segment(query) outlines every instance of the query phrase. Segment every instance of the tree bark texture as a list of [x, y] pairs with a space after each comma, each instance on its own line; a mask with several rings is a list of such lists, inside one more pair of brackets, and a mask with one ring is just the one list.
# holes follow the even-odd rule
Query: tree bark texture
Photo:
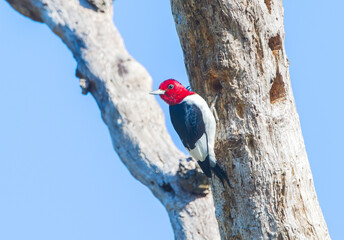
[[113, 23], [112, 0], [7, 0], [17, 11], [34, 20], [45, 23], [68, 46], [77, 62], [76, 76], [80, 78], [80, 84], [84, 93], [90, 92], [95, 99], [101, 111], [102, 117], [109, 130], [114, 148], [133, 176], [148, 187], [167, 209], [176, 239], [213, 240], [220, 239], [219, 231], [214, 208], [213, 196], [208, 189], [209, 185], [208, 180], [199, 169], [194, 161], [189, 159], [175, 147], [166, 129], [163, 114], [153, 96], [148, 94], [152, 89], [152, 80], [146, 70], [128, 54], [121, 37]]
[[215, 150], [219, 164], [227, 170], [234, 189], [224, 191], [218, 180], [212, 183], [218, 222], [222, 239], [330, 239], [328, 232], [317, 198], [303, 140], [298, 116], [292, 91], [288, 67], [289, 65], [284, 46], [283, 6], [281, 0], [220, 0], [216, 1], [182, 0], [171, 0], [172, 10], [185, 59], [185, 63], [192, 88], [210, 102], [219, 93], [219, 97], [216, 106], [219, 117]]

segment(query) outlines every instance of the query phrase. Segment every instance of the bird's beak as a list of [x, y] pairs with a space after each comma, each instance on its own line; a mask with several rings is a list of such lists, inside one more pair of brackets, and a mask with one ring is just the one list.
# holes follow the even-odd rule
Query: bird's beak
[[157, 89], [157, 90], [150, 92], [150, 94], [155, 95], [161, 95], [165, 93], [166, 91], [165, 90]]

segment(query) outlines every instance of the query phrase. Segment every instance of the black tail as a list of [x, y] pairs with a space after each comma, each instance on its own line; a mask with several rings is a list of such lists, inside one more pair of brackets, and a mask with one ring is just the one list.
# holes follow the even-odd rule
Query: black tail
[[[209, 154], [204, 161], [198, 161], [199, 164], [201, 168], [207, 177], [211, 178], [211, 171], [219, 178], [223, 186], [224, 186], [224, 180], [225, 180], [230, 188], [232, 188], [227, 173], [217, 164], [215, 160], [210, 163]], [[212, 166], [215, 162], [215, 166], [213, 168]]]
[[230, 183], [227, 173], [217, 164], [216, 163], [215, 167], [211, 168], [211, 169], [214, 173], [220, 180], [224, 188], [224, 180], [225, 180], [230, 188], [233, 188], [231, 184]]
[[208, 157], [202, 162], [203, 161], [198, 161], [198, 163], [202, 170], [205, 175], [209, 178], [211, 178], [211, 170], [209, 161], [209, 157]]

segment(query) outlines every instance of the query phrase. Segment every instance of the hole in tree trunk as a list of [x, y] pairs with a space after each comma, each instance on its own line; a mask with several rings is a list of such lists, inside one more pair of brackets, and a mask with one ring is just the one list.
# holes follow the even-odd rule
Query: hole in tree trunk
[[219, 83], [219, 78], [216, 71], [212, 68], [210, 68], [206, 73], [207, 80], [208, 80], [213, 91], [218, 92], [220, 92], [222, 89], [223, 88], [220, 82]]
[[285, 100], [286, 94], [285, 89], [285, 85], [283, 81], [283, 78], [279, 71], [277, 71], [276, 76], [274, 79], [272, 86], [270, 90], [270, 103], [273, 104], [278, 101], [281, 100]]
[[278, 33], [275, 37], [271, 37], [268, 44], [271, 50], [273, 51], [277, 51], [282, 49], [282, 42], [281, 38], [279, 34]]

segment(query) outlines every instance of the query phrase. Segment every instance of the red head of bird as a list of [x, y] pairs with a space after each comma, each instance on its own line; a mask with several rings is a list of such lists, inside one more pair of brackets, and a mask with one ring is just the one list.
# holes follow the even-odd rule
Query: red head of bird
[[151, 94], [158, 95], [168, 104], [171, 106], [174, 105], [181, 103], [185, 97], [196, 93], [190, 91], [183, 86], [182, 84], [177, 81], [173, 79], [168, 79], [161, 83], [158, 90], [152, 91]]

